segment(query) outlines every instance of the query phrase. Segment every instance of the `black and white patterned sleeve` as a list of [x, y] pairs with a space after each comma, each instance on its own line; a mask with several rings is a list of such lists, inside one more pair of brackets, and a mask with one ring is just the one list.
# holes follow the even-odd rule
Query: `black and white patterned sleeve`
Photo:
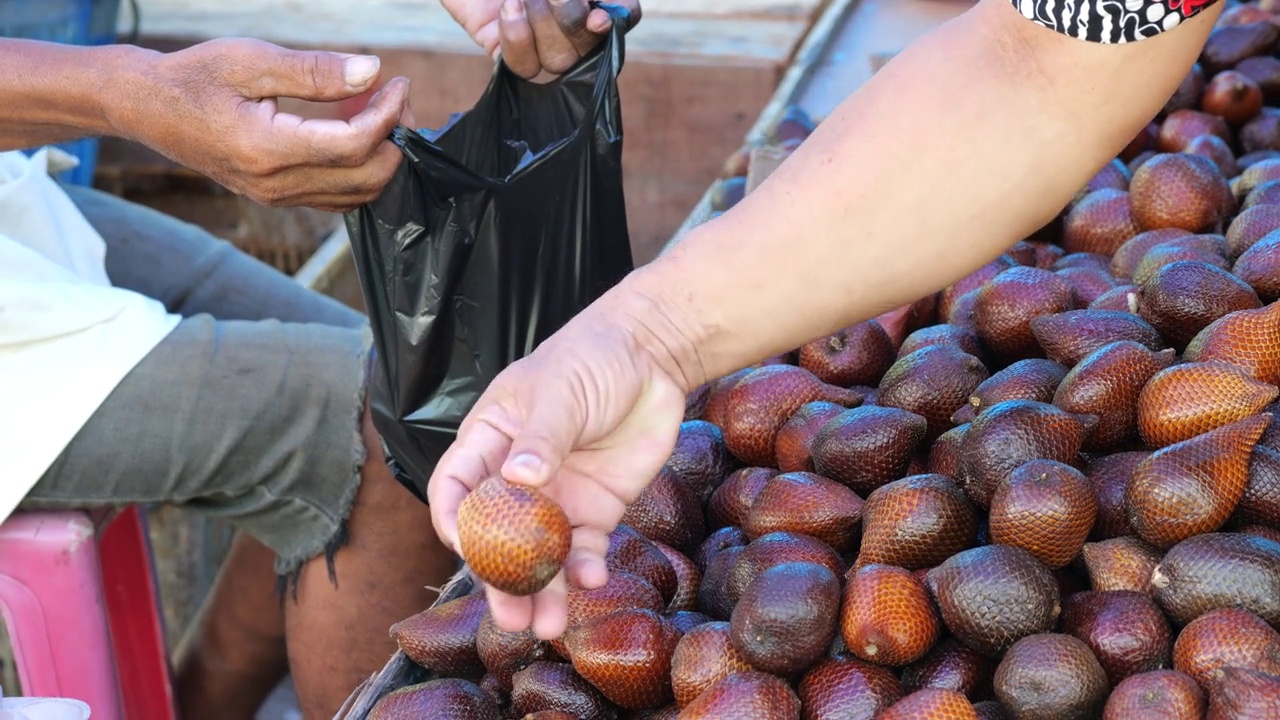
[[1022, 15], [1036, 23], [1066, 35], [1091, 42], [1116, 44], [1137, 41], [1152, 37], [1174, 27], [1212, 5], [1219, 0], [1010, 0]]

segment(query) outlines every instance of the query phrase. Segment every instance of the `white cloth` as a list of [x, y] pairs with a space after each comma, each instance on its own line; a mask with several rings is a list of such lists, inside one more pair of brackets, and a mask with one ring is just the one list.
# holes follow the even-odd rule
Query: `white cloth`
[[169, 314], [161, 303], [136, 293], [112, 287], [105, 270], [105, 242], [48, 172], [55, 156], [43, 148], [29, 158], [19, 151], [0, 153], [0, 523], [13, 510], [127, 373], [179, 323], [180, 316]]
[[57, 698], [4, 698], [0, 688], [0, 720], [89, 720], [91, 714], [89, 706], [80, 700]]

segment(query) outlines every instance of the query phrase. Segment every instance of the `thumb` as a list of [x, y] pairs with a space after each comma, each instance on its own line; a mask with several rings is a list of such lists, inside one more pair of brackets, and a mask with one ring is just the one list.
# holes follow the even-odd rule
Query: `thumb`
[[373, 56], [317, 51], [297, 51], [263, 43], [253, 61], [251, 78], [243, 89], [248, 97], [255, 99], [285, 97], [321, 102], [328, 102], [346, 99], [372, 88], [380, 73], [380, 58]]
[[575, 404], [544, 400], [536, 401], [523, 426], [513, 439], [508, 457], [501, 469], [501, 473], [509, 482], [541, 487], [553, 478], [582, 435], [584, 421]]

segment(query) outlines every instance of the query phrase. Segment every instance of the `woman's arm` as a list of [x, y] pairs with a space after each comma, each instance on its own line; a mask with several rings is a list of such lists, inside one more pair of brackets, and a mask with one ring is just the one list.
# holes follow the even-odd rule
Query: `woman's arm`
[[1028, 21], [1006, 0], [981, 0], [977, 6], [908, 47], [841, 105], [765, 183], [726, 214], [692, 231], [673, 251], [634, 273], [618, 290], [643, 296], [636, 312], [641, 318], [655, 306], [663, 317], [642, 321], [673, 353], [690, 387], [936, 291], [984, 264], [1052, 219], [1072, 195], [1158, 112], [1195, 61], [1221, 7], [1210, 8], [1160, 36], [1126, 44], [1104, 45], [1068, 37]]

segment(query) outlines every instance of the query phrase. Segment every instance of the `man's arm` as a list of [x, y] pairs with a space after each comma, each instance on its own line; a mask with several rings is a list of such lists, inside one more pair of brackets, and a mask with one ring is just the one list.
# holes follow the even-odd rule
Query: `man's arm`
[[686, 383], [692, 386], [938, 290], [981, 266], [1052, 219], [1083, 184], [1155, 116], [1194, 62], [1221, 8], [1215, 6], [1152, 39], [1109, 46], [1068, 37], [1028, 21], [1006, 0], [983, 0], [973, 9], [904, 50], [835, 111], [763, 185], [724, 215], [694, 230], [667, 255], [638, 270], [621, 285], [656, 303], [664, 317], [646, 322], [675, 353]]

